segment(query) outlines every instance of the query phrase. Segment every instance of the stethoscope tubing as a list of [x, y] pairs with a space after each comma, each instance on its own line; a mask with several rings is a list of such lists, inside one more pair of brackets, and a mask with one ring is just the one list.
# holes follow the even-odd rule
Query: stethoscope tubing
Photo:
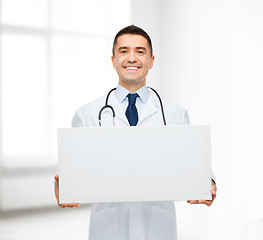
[[[99, 122], [99, 126], [101, 126], [101, 116], [104, 109], [109, 108], [111, 109], [113, 116], [113, 123], [115, 126], [115, 122], [114, 120], [116, 116], [114, 108], [110, 105], [108, 103], [109, 97], [112, 92], [116, 90], [116, 88], [112, 88], [114, 89], [111, 89], [108, 93], [106, 97], [105, 104], [101, 109], [100, 109], [98, 117]], [[161, 98], [156, 90], [151, 87], [147, 87], [149, 88], [156, 94], [159, 100], [160, 106], [161, 108], [163, 121], [164, 125], [167, 125], [166, 122], [164, 111], [164, 110]]]

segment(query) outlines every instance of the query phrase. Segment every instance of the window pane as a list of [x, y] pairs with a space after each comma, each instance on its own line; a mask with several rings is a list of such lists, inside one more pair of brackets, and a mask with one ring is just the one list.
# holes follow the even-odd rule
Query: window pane
[[52, 8], [52, 26], [54, 29], [65, 30], [79, 31], [88, 33], [99, 34], [105, 33], [107, 29], [107, 21], [109, 13], [106, 12], [107, 6], [107, 1], [105, 0], [51, 0]]
[[56, 128], [61, 127], [70, 127], [73, 115], [77, 109], [84, 104], [96, 99], [110, 89], [117, 85], [117, 77], [111, 63], [111, 52], [109, 46], [104, 38], [93, 38], [65, 37], [62, 35], [57, 35], [52, 38], [52, 97], [52, 108], [53, 106], [52, 117], [54, 118], [53, 127], [53, 141], [55, 141]]
[[46, 54], [45, 43], [43, 39], [39, 37], [24, 36], [13, 34], [3, 34], [2, 39], [2, 101], [2, 118], [3, 154], [6, 156], [30, 156], [38, 154], [42, 155], [46, 153], [48, 148], [47, 143], [47, 112], [46, 65]]
[[2, 22], [5, 24], [9, 24], [26, 26], [33, 27], [46, 27], [47, 25], [47, 0], [2, 0], [2, 7], [1, 11], [2, 15]]

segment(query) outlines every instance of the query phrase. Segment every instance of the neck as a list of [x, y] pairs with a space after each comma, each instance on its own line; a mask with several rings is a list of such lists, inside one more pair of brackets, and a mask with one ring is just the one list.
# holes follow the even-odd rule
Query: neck
[[119, 82], [120, 85], [125, 88], [130, 92], [133, 93], [140, 89], [142, 87], [147, 83], [145, 81], [137, 84], [131, 83], [127, 83]]

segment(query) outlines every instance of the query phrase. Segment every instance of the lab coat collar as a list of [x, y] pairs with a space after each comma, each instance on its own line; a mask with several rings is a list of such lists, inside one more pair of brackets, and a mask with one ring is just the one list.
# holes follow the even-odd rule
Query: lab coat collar
[[145, 106], [141, 116], [137, 124], [138, 125], [140, 125], [143, 120], [150, 116], [158, 111], [158, 106], [156, 104], [156, 100], [155, 100], [153, 95], [151, 94], [153, 93], [151, 93]]
[[[144, 109], [140, 118], [136, 126], [141, 125], [141, 122], [148, 117], [157, 112], [159, 107], [158, 106], [156, 103], [156, 101], [152, 93], [150, 93], [150, 95], [145, 105]], [[116, 116], [116, 118], [118, 118], [124, 122], [126, 124], [124, 125], [130, 126], [124, 111], [123, 111], [119, 102], [115, 94], [112, 94], [109, 100], [109, 105], [113, 106]], [[109, 109], [105, 109], [105, 111], [110, 111]]]
[[120, 104], [115, 94], [112, 94], [112, 96], [110, 100], [109, 104], [112, 105], [115, 111], [116, 117], [117, 118], [121, 119], [125, 124], [129, 126], [129, 123], [125, 114], [122, 109]]
[[[120, 104], [121, 103], [122, 103], [130, 92], [125, 88], [118, 84], [116, 91], [115, 90], [115, 95]], [[149, 88], [148, 90], [146, 83], [145, 85], [136, 91], [136, 92], [139, 96], [141, 100], [144, 104], [146, 103], [150, 95], [150, 93]]]

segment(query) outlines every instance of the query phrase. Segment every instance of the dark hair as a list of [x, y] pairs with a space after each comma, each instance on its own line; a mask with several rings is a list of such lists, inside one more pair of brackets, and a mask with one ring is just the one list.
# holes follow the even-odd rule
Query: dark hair
[[112, 51], [113, 57], [114, 55], [114, 53], [115, 47], [117, 43], [118, 38], [123, 35], [126, 34], [140, 35], [144, 37], [147, 41], [150, 47], [150, 53], [151, 57], [153, 55], [153, 51], [152, 44], [151, 40], [148, 34], [142, 29], [134, 25], [131, 25], [124, 28], [117, 33], [114, 39]]

